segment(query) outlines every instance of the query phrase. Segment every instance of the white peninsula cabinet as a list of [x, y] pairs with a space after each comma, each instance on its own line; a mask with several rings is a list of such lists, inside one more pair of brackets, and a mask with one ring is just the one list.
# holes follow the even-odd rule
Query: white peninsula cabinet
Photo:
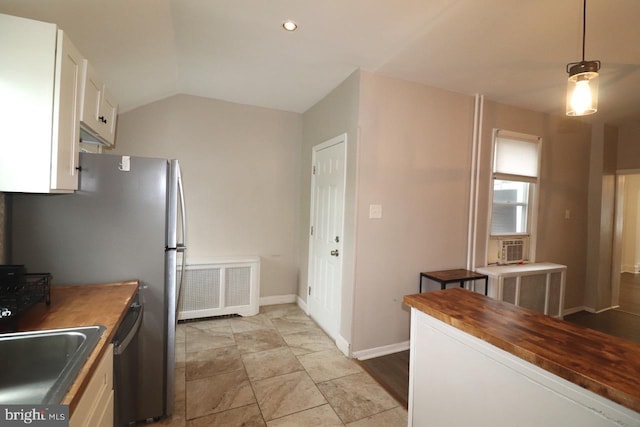
[[410, 374], [408, 406], [409, 427], [445, 426], [450, 427], [550, 427], [581, 426], [588, 427], [640, 427], [640, 385], [638, 381], [640, 344], [614, 337], [463, 289], [453, 288], [445, 290], [405, 296], [404, 301], [411, 309]]
[[82, 68], [84, 59], [64, 33], [53, 24], [0, 14], [0, 191], [49, 193], [54, 192], [71, 192], [78, 187], [78, 155]]

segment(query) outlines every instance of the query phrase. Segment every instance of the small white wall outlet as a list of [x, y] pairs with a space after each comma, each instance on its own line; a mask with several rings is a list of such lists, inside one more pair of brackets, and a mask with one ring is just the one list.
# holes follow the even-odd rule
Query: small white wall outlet
[[369, 219], [381, 219], [382, 217], [382, 205], [376, 204], [370, 204], [369, 209]]
[[119, 170], [124, 171], [130, 171], [130, 156], [123, 156], [122, 155], [121, 160], [119, 167]]

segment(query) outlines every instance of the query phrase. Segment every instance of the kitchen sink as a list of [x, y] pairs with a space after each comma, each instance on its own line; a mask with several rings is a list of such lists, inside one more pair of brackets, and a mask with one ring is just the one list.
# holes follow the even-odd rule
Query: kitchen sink
[[5, 334], [0, 334], [0, 358], [2, 365], [0, 372], [0, 404], [56, 404], [61, 402], [87, 359], [100, 339], [106, 328], [102, 325]]

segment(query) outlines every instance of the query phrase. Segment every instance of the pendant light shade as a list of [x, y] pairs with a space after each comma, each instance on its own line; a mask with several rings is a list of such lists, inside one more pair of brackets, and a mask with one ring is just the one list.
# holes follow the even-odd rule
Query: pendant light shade
[[586, 16], [586, 0], [583, 0], [583, 23], [582, 46], [582, 61], [575, 63], [568, 63], [567, 68], [568, 78], [566, 104], [566, 115], [571, 116], [581, 116], [595, 113], [598, 108], [598, 72], [601, 65], [600, 61], [585, 61]]
[[568, 68], [569, 76], [567, 85], [566, 114], [569, 116], [578, 116], [592, 114], [596, 112], [598, 108], [598, 82], [600, 63], [599, 61], [590, 61], [574, 64], [569, 64]]

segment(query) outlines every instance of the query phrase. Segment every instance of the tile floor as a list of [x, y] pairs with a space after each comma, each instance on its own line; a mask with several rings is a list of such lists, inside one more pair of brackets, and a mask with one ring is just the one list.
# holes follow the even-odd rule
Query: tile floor
[[175, 408], [173, 417], [159, 421], [156, 425], [188, 427], [281, 426], [317, 426], [382, 427], [407, 426], [407, 411], [352, 360], [345, 357], [319, 327], [294, 304], [261, 307], [260, 314], [251, 317], [209, 320], [178, 324], [176, 344], [176, 385]]

